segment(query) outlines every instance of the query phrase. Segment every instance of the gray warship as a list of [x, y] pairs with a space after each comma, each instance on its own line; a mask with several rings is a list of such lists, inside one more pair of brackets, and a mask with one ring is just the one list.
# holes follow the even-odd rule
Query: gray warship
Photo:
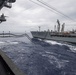
[[62, 28], [60, 28], [60, 22], [61, 21], [57, 20], [58, 25], [56, 26], [55, 24], [54, 31], [51, 30], [51, 32], [48, 28], [48, 31], [40, 31], [40, 27], [39, 26], [39, 31], [31, 31], [31, 33], [33, 37], [33, 38], [37, 38], [41, 39], [45, 40], [43, 39], [48, 40], [62, 41], [72, 43], [76, 43], [76, 30], [66, 32], [65, 30], [64, 32], [65, 24], [65, 23], [62, 24]]

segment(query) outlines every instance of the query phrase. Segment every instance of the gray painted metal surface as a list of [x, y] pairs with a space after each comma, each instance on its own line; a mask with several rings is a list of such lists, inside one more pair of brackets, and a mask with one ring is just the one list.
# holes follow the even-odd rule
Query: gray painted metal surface
[[40, 32], [34, 31], [32, 32], [31, 32], [33, 37], [36, 38], [46, 39], [50, 40], [63, 41], [67, 42], [76, 43], [76, 37], [72, 37], [60, 36], [51, 36], [51, 32]]
[[12, 62], [12, 61], [4, 52], [0, 50], [0, 75], [26, 75]]

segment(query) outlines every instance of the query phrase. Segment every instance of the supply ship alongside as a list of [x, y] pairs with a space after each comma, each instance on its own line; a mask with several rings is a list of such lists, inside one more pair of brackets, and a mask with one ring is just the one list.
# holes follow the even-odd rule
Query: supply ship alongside
[[40, 31], [40, 27], [39, 26], [39, 31], [31, 31], [31, 33], [33, 37], [33, 38], [37, 38], [49, 40], [62, 41], [72, 43], [76, 43], [76, 30], [71, 31], [67, 32], [64, 31], [65, 23], [62, 24], [62, 28], [60, 30], [60, 23], [58, 19], [57, 22], [58, 23], [57, 28], [55, 24], [55, 30], [53, 32], [52, 30], [50, 31], [51, 30], [45, 31]]

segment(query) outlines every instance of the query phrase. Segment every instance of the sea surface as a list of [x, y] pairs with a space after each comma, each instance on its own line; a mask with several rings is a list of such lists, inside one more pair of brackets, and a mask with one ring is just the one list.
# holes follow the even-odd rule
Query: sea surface
[[24, 75], [76, 75], [76, 46], [75, 44], [71, 44], [63, 42], [59, 42], [48, 40], [34, 39], [30, 40], [26, 37], [12, 37], [8, 38], [0, 38], [0, 49], [4, 52], [5, 52], [8, 57], [12, 59], [11, 60], [26, 74]]

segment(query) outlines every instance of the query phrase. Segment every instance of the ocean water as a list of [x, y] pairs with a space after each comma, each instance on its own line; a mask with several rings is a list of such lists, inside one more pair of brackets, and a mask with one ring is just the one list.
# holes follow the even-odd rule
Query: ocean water
[[8, 57], [25, 73], [25, 75], [76, 75], [76, 45], [66, 43], [62, 42], [50, 41], [46, 40], [34, 39], [30, 40], [26, 37], [18, 37], [20, 38], [16, 37], [18, 38], [14, 37], [10, 37], [12, 38], [0, 38], [0, 49], [5, 52]]

